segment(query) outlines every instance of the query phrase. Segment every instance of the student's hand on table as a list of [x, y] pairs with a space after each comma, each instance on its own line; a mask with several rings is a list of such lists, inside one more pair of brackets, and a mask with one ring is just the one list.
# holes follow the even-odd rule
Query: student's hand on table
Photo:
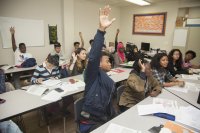
[[10, 32], [12, 35], [15, 34], [15, 28], [14, 27], [10, 27]]
[[183, 81], [179, 81], [178, 84], [179, 87], [184, 87], [185, 86], [185, 82]]
[[111, 9], [109, 6], [110, 5], [108, 5], [103, 8], [105, 9], [101, 9], [100, 7], [99, 12], [99, 30], [101, 31], [105, 31], [105, 29], [109, 27], [115, 20], [115, 18], [114, 18], [111, 20], [109, 20], [109, 17], [108, 19]]
[[36, 83], [41, 84], [42, 83], [44, 79], [42, 78], [38, 78], [36, 81]]
[[157, 90], [153, 90], [150, 94], [151, 97], [156, 97], [159, 93], [158, 94]]
[[193, 73], [192, 69], [188, 69], [188, 73], [190, 74], [194, 74]]
[[57, 79], [55, 77], [51, 77], [48, 79], [55, 80]]

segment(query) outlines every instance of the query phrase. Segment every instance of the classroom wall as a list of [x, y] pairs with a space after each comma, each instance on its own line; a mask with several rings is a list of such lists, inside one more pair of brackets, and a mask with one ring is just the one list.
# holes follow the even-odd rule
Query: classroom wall
[[[122, 8], [120, 17], [121, 17], [120, 27], [121, 27], [120, 39], [125, 43], [129, 41], [135, 43], [138, 47], [139, 49], [141, 46], [141, 42], [150, 42], [151, 46], [151, 48], [162, 48], [160, 49], [169, 51], [172, 47], [173, 31], [174, 33], [175, 23], [176, 19], [178, 10], [178, 4], [180, 4], [176, 1], [171, 1], [169, 2], [163, 2], [155, 4], [149, 6], [139, 7], [132, 7]], [[135, 14], [155, 13], [159, 13], [157, 12], [167, 12], [167, 16], [166, 27], [165, 36], [144, 35], [140, 35], [132, 34], [133, 16]]]
[[[79, 35], [78, 34], [80, 30], [83, 34], [83, 35], [85, 42], [85, 48], [88, 48], [90, 39], [93, 39], [99, 25], [99, 20], [98, 16], [99, 12], [99, 8], [102, 8], [106, 5], [104, 4], [96, 3], [89, 1], [77, 0], [75, 1], [74, 16], [75, 16], [74, 23], [75, 24], [74, 35], [75, 36], [74, 41], [80, 41]], [[120, 8], [111, 6], [112, 9], [110, 17], [111, 18], [115, 17], [116, 19], [116, 20], [112, 25], [112, 26], [107, 29], [107, 32], [105, 37], [105, 41], [108, 46], [109, 41], [110, 42], [114, 42], [115, 37], [116, 29], [120, 27]]]
[[[45, 42], [44, 41], [45, 46], [41, 47], [27, 47], [27, 51], [33, 54], [33, 55], [37, 60], [38, 63], [40, 63], [45, 60], [45, 59], [50, 51], [52, 51], [53, 47], [53, 45], [49, 45], [48, 28], [48, 24], [51, 25], [56, 25], [57, 23], [58, 33], [58, 40], [62, 43], [63, 43], [62, 38], [62, 28], [63, 30], [61, 23], [61, 0], [11, 0], [1, 0], [0, 3], [0, 16], [9, 17], [23, 18], [30, 19], [37, 19], [44, 20]], [[0, 64], [14, 64], [14, 56], [13, 52], [11, 48], [7, 49], [2, 49], [2, 42], [0, 39]], [[17, 31], [17, 26], [16, 29]]]
[[[200, 27], [190, 27], [188, 32], [189, 32], [188, 38], [187, 40], [186, 51], [189, 50], [194, 50], [196, 52], [197, 56], [192, 62], [197, 64], [198, 63], [199, 65], [200, 61], [200, 37], [199, 38], [200, 32]], [[189, 18], [200, 18], [200, 6], [198, 7], [194, 7], [189, 9]]]
[[[198, 8], [200, 5], [200, 1], [179, 1], [173, 0], [175, 1], [166, 1], [155, 4], [155, 3], [149, 6], [140, 7], [138, 6], [132, 7], [134, 6], [132, 6], [121, 8], [120, 17], [120, 22], [121, 32], [119, 38], [125, 43], [129, 41], [135, 43], [140, 49], [141, 43], [142, 42], [150, 42], [152, 48], [160, 48], [168, 51], [172, 49], [173, 35], [175, 27], [176, 17], [177, 17], [179, 8], [181, 8], [190, 7], [190, 8], [194, 7]], [[132, 34], [133, 16], [135, 14], [156, 13], [158, 12], [167, 12], [166, 30], [165, 35], [165, 36], [142, 35], [138, 35]], [[196, 14], [199, 14], [199, 10], [198, 12], [197, 9], [193, 12], [196, 12]], [[183, 10], [180, 14], [181, 14], [185, 13], [184, 12]]]
[[[68, 59], [71, 57], [71, 53], [73, 49], [73, 41], [80, 41], [79, 34], [78, 34], [80, 30], [83, 34], [86, 50], [89, 46], [89, 40], [93, 38], [95, 34], [98, 27], [98, 23], [99, 19], [98, 18], [99, 8], [106, 6], [103, 4], [82, 0], [34, 0], [36, 1], [28, 0], [0, 0], [0, 16], [21, 18], [32, 19], [40, 19], [44, 20], [45, 30], [45, 47], [27, 47], [27, 51], [33, 54], [37, 61], [39, 65], [42, 61], [44, 61], [49, 52], [53, 50], [53, 46], [49, 45], [48, 28], [48, 24], [53, 25], [57, 24], [58, 28], [58, 38], [59, 42], [63, 45], [63, 50]], [[116, 7], [112, 7], [112, 13], [111, 17], [115, 16], [117, 20], [116, 20], [112, 27], [107, 30], [106, 40], [107, 45], [109, 41], [114, 41], [115, 32], [118, 27], [119, 29], [120, 23], [120, 8]], [[0, 39], [0, 64], [14, 64], [14, 55], [11, 48], [9, 49], [2, 49], [2, 42]], [[7, 59], [3, 58], [4, 55], [7, 55]]]

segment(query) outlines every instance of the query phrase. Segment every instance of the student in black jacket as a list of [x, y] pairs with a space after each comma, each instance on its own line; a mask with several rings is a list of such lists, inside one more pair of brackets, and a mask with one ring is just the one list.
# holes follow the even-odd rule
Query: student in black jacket
[[183, 66], [182, 54], [180, 50], [178, 49], [172, 49], [169, 54], [168, 57], [169, 61], [167, 69], [168, 69], [172, 76], [175, 76], [177, 74], [189, 74], [189, 71], [185, 69], [183, 69], [183, 68], [182, 64]]
[[87, 68], [86, 68], [84, 77], [86, 85], [85, 88], [84, 97], [84, 101], [81, 114], [82, 119], [80, 122], [80, 129], [81, 133], [87, 133], [91, 131], [106, 122], [111, 119], [114, 113], [114, 109], [113, 109], [111, 101], [112, 101], [112, 95], [115, 89], [114, 82], [107, 74], [106, 72], [110, 71], [111, 67], [111, 64], [109, 60], [109, 56], [101, 50], [103, 46], [104, 40], [105, 31], [112, 23], [115, 19], [109, 20], [108, 17], [111, 9], [109, 6], [105, 6], [104, 9], [100, 9], [99, 24], [99, 28], [97, 31], [96, 36], [95, 34], [93, 45], [90, 51], [89, 56]]

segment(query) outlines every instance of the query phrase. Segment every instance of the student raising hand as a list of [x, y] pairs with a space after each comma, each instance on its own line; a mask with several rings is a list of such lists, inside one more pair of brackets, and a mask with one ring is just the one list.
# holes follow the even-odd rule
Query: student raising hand
[[99, 14], [99, 30], [104, 31], [105, 31], [105, 29], [109, 27], [115, 20], [115, 18], [114, 18], [111, 20], [109, 20], [109, 17], [108, 19], [111, 9], [109, 6], [110, 5], [108, 5], [103, 8], [105, 9], [101, 9], [100, 7]]
[[15, 34], [15, 31], [14, 27], [10, 27], [10, 32], [12, 35]]
[[139, 61], [139, 65], [140, 67], [142, 72], [145, 72], [145, 64], [141, 62], [143, 61], [140, 59], [139, 59], [138, 63]]

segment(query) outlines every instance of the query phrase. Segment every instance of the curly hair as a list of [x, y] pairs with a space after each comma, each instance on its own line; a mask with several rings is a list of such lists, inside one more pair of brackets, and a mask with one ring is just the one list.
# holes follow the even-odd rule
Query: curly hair
[[157, 69], [157, 70], [161, 69], [160, 61], [162, 57], [163, 58], [165, 55], [167, 58], [167, 54], [165, 53], [159, 53], [155, 55], [154, 56], [151, 61], [150, 63], [151, 65], [152, 70], [153, 69]]
[[192, 51], [193, 50], [188, 50], [185, 54], [185, 55], [190, 54], [192, 54], [193, 57], [192, 58], [193, 60], [196, 56], [196, 52]]
[[[81, 71], [86, 68], [87, 62], [86, 58], [85, 60], [77, 60], [76, 63], [78, 71]], [[87, 50], [83, 48], [79, 48], [75, 51], [76, 55], [82, 53], [80, 52], [84, 50], [85, 51]]]
[[177, 52], [175, 51], [179, 52], [179, 58], [175, 63], [179, 66], [181, 67], [183, 62], [182, 58], [182, 54], [180, 50], [178, 49], [173, 49], [169, 52], [168, 57], [169, 63], [173, 63], [173, 56], [174, 52]]

